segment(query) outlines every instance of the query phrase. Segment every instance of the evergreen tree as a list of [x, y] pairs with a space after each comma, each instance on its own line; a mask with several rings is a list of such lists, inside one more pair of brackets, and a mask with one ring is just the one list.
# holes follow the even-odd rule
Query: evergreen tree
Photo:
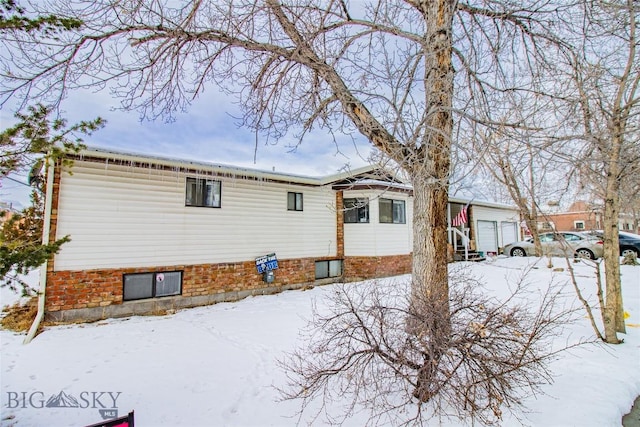
[[5, 221], [0, 229], [0, 270], [1, 286], [7, 286], [15, 292], [21, 292], [23, 296], [31, 295], [33, 291], [21, 277], [44, 263], [51, 256], [59, 251], [61, 245], [69, 241], [69, 235], [46, 245], [42, 244], [42, 234], [44, 211], [44, 201], [40, 191], [34, 189], [31, 196], [32, 205], [19, 213], [14, 214]]
[[26, 295], [32, 292], [21, 277], [41, 265], [52, 255], [60, 250], [61, 245], [69, 241], [69, 236], [43, 244], [44, 201], [45, 181], [43, 174], [43, 166], [49, 162], [59, 162], [70, 168], [73, 162], [66, 155], [79, 152], [84, 146], [78, 134], [88, 135], [103, 126], [104, 122], [101, 118], [90, 121], [84, 121], [69, 127], [63, 119], [50, 119], [51, 109], [41, 105], [29, 108], [29, 114], [16, 114], [18, 123], [0, 133], [0, 176], [4, 177], [11, 173], [29, 170], [29, 182], [33, 188], [31, 197], [32, 205], [18, 213], [10, 215], [6, 212], [0, 213], [8, 218], [0, 228], [0, 286], [7, 286]]
[[[0, 286], [7, 286], [26, 295], [32, 292], [21, 277], [41, 265], [51, 256], [60, 250], [61, 245], [69, 241], [69, 236], [43, 244], [44, 200], [44, 178], [42, 174], [43, 166], [49, 161], [60, 162], [65, 166], [71, 167], [71, 161], [65, 156], [70, 153], [76, 153], [83, 148], [81, 139], [75, 136], [79, 133], [88, 135], [105, 124], [101, 117], [91, 121], [84, 121], [69, 127], [64, 119], [49, 119], [53, 109], [40, 104], [27, 108], [28, 114], [16, 113], [17, 124], [4, 130], [0, 135], [0, 177], [4, 177], [11, 173], [29, 171], [29, 183], [34, 188], [31, 195], [32, 205], [18, 213], [10, 215], [6, 212], [0, 212], [1, 216], [9, 218], [0, 226]], [[0, 0], [0, 34], [21, 33], [36, 34], [41, 37], [56, 37], [55, 34], [80, 28], [83, 23], [80, 19], [62, 17], [54, 14], [31, 15], [14, 0]]]

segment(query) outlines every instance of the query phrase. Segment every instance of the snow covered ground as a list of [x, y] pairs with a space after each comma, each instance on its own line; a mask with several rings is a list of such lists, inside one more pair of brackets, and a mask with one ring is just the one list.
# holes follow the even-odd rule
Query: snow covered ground
[[[22, 345], [24, 335], [1, 330], [1, 417], [3, 426], [81, 426], [97, 422], [115, 410], [121, 416], [134, 409], [137, 427], [162, 426], [296, 426], [298, 402], [281, 402], [274, 386], [283, 386], [286, 378], [275, 361], [299, 345], [298, 333], [310, 315], [313, 300], [320, 304], [332, 290], [332, 285], [305, 291], [289, 291], [276, 295], [247, 298], [241, 301], [191, 309], [160, 317], [136, 317], [109, 320], [90, 324], [49, 327], [29, 345]], [[526, 399], [527, 413], [518, 415], [530, 426], [621, 426], [621, 416], [629, 411], [635, 397], [640, 394], [640, 267], [622, 266], [623, 295], [626, 310], [629, 314], [624, 344], [616, 346], [588, 345], [564, 353], [551, 365], [555, 382], [543, 388], [544, 394]], [[545, 285], [554, 277], [563, 284], [568, 278], [567, 272], [554, 272], [546, 268], [546, 261], [533, 258], [501, 258], [494, 261], [471, 264], [471, 268], [486, 279], [487, 286], [498, 294], [506, 294], [506, 277], [513, 277], [528, 264], [538, 262], [529, 277], [529, 286]], [[583, 318], [567, 329], [564, 338], [572, 342], [584, 337], [592, 339], [593, 333], [587, 319]], [[575, 271], [593, 299], [592, 268], [579, 264]], [[352, 418], [346, 425], [365, 426], [367, 418], [363, 415]], [[503, 426], [520, 425], [516, 417], [506, 415]], [[444, 420], [429, 425], [456, 426], [461, 422]], [[323, 425], [320, 421], [303, 418], [299, 425]], [[48, 400], [64, 407], [46, 407]], [[7, 294], [2, 292], [2, 304], [8, 303]], [[555, 259], [556, 266], [564, 266], [564, 260]]]

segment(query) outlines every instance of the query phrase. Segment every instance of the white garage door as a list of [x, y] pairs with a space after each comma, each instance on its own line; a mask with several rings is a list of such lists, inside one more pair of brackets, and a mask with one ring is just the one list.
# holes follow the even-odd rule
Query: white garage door
[[516, 242], [518, 240], [517, 233], [517, 222], [504, 222], [504, 220], [501, 224], [502, 247], [510, 243]]
[[490, 252], [496, 252], [496, 254], [498, 250], [497, 237], [497, 223], [494, 221], [487, 221], [477, 220], [477, 233], [478, 239], [477, 250], [485, 253]]

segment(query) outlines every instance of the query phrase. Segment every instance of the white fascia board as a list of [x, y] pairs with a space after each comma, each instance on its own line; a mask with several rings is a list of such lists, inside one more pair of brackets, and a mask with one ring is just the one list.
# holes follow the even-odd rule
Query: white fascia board
[[450, 197], [448, 202], [452, 203], [465, 204], [465, 205], [471, 201], [471, 204], [474, 205], [485, 207], [501, 209], [506, 209], [518, 211], [519, 210], [516, 206], [496, 203], [478, 200], [472, 199], [474, 200], [457, 198]]
[[112, 159], [118, 161], [148, 163], [169, 167], [175, 167], [215, 173], [237, 175], [260, 179], [264, 179], [282, 182], [294, 183], [315, 186], [324, 186], [342, 180], [362, 174], [374, 172], [377, 168], [374, 164], [323, 177], [316, 177], [277, 172], [273, 172], [229, 165], [204, 162], [135, 153], [95, 147], [88, 147], [79, 153], [80, 158], [84, 157], [91, 158]]

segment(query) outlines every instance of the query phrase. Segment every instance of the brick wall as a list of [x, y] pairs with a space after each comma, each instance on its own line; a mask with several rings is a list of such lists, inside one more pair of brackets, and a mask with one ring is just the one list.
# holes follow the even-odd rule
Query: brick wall
[[[544, 221], [550, 221], [554, 223], [556, 231], [579, 231], [596, 229], [601, 227], [597, 220], [598, 218], [595, 212], [588, 211], [583, 212], [573, 212], [547, 215]], [[575, 221], [582, 221], [584, 224], [584, 229], [579, 229], [575, 228]]]
[[182, 296], [187, 297], [251, 290], [281, 285], [313, 283], [315, 275], [315, 258], [279, 261], [279, 269], [275, 271], [275, 282], [269, 285], [263, 281], [262, 275], [257, 273], [255, 263], [251, 261], [240, 263], [209, 264], [185, 266], [179, 265], [159, 267], [155, 269], [143, 268], [133, 268], [75, 271], [49, 271], [47, 275], [46, 304], [47, 311], [51, 312], [63, 310], [100, 307], [123, 302], [123, 274], [165, 271], [183, 271]]
[[[77, 271], [47, 271], [46, 312], [49, 319], [61, 321], [68, 320], [92, 320], [137, 314], [146, 314], [162, 309], [173, 309], [236, 300], [252, 295], [270, 294], [311, 285], [323, 284], [341, 281], [354, 281], [409, 273], [411, 269], [411, 255], [381, 257], [348, 257], [344, 259], [343, 277], [315, 280], [315, 261], [334, 258], [310, 258], [286, 260], [279, 260], [279, 267], [275, 272], [274, 283], [266, 283], [256, 271], [255, 262], [229, 263], [184, 266], [180, 265], [159, 267], [155, 269], [143, 268], [109, 269]], [[180, 296], [123, 302], [123, 274], [153, 272], [159, 271], [183, 271], [182, 292]]]
[[344, 272], [344, 280], [348, 282], [374, 278], [385, 277], [411, 273], [412, 255], [394, 255], [396, 256], [372, 257], [345, 257], [343, 266]]

